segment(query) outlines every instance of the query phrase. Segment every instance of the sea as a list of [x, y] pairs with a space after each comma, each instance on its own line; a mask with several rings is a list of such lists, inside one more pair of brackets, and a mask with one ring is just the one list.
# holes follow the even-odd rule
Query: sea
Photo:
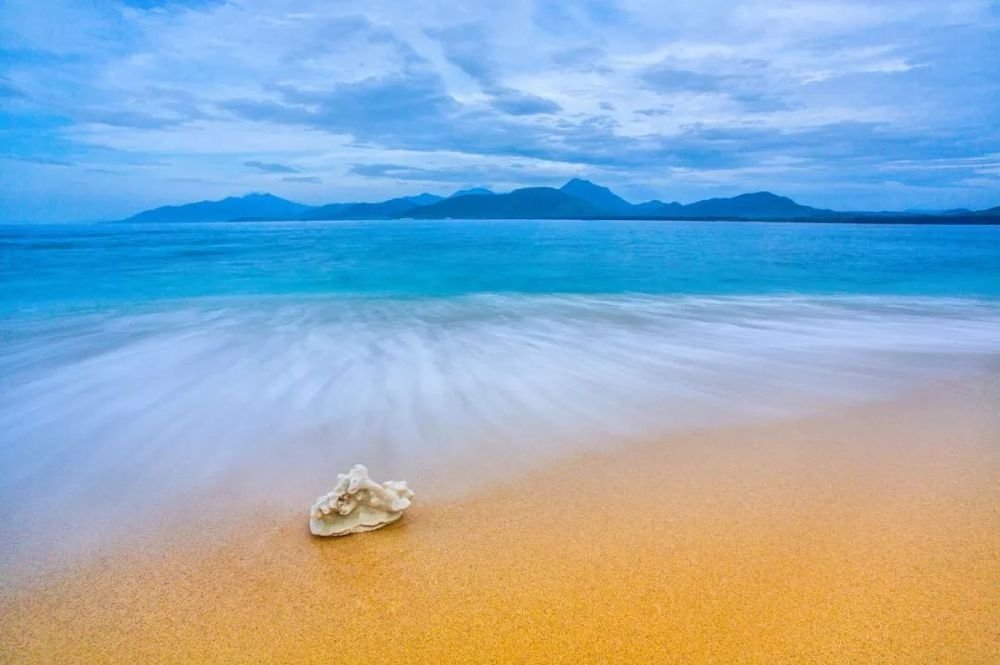
[[948, 386], [969, 376], [997, 374], [1000, 361], [1000, 227], [721, 222], [400, 220], [352, 222], [0, 225], [0, 542], [0, 565], [26, 559], [35, 547], [76, 542], [98, 548], [129, 530], [167, 528], [170, 507], [219, 515], [228, 506], [277, 504], [307, 507], [354, 463], [366, 463], [376, 479], [408, 479], [421, 499], [447, 498], [582, 451], [613, 454], [616, 447], [657, 440], [678, 431], [805, 415], [835, 407], [892, 399], [919, 389]]

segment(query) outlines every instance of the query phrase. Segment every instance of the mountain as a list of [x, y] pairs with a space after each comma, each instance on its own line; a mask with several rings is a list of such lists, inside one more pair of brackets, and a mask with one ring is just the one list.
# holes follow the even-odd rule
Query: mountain
[[404, 213], [422, 207], [413, 201], [423, 196], [433, 197], [436, 201], [440, 199], [431, 195], [421, 195], [413, 197], [401, 197], [377, 203], [337, 203], [321, 206], [307, 211], [300, 219], [307, 220], [361, 220], [390, 219], [400, 216]]
[[241, 197], [231, 197], [216, 201], [204, 201], [182, 205], [160, 207], [142, 212], [124, 221], [130, 222], [200, 222], [223, 221], [245, 218], [276, 219], [294, 219], [305, 213], [310, 207], [268, 194], [252, 193]]
[[665, 203], [656, 200], [634, 205], [629, 203], [609, 189], [581, 179], [572, 179], [559, 189], [563, 192], [586, 202], [603, 213], [617, 217], [672, 217], [695, 218], [779, 219], [796, 219], [829, 216], [834, 212], [801, 205], [788, 198], [765, 192], [745, 194], [730, 198], [715, 198], [684, 205], [675, 202]]
[[630, 211], [634, 206], [614, 193], [609, 189], [595, 184], [590, 181], [574, 178], [561, 187], [560, 191], [581, 200], [602, 211], [617, 213], [625, 213]]
[[332, 203], [309, 209], [294, 219], [309, 220], [319, 220], [342, 219], [341, 213], [359, 204], [355, 203]]
[[831, 216], [837, 214], [832, 211], [819, 209], [801, 205], [788, 198], [768, 192], [758, 192], [727, 198], [713, 198], [682, 206], [680, 215], [692, 218], [780, 219], [794, 219]]
[[765, 219], [769, 218], [792, 219], [825, 216], [833, 212], [800, 205], [788, 198], [765, 192], [746, 194], [730, 198], [709, 199], [686, 205], [653, 201], [635, 205], [631, 204], [610, 190], [586, 180], [574, 178], [561, 187], [561, 191], [588, 203], [600, 211], [613, 216], [711, 218]]
[[418, 206], [428, 205], [443, 200], [444, 197], [427, 193], [418, 194], [420, 195], [403, 197]]
[[679, 215], [683, 214], [684, 205], [676, 202], [667, 203], [657, 200], [653, 200], [639, 204], [633, 205], [631, 209], [631, 213], [638, 216], [664, 216]]
[[[500, 195], [479, 187], [459, 191], [446, 198], [427, 193], [370, 203], [333, 203], [317, 207], [311, 207], [271, 195], [257, 193], [215, 201], [207, 201], [175, 206], [166, 206], [139, 213], [126, 221], [137, 222], [193, 222], [247, 220], [370, 220], [406, 217], [425, 218], [478, 218], [482, 219], [632, 217], [675, 218], [798, 219], [829, 216], [836, 213], [797, 204], [790, 199], [766, 192], [706, 200], [686, 205], [653, 201], [632, 205], [609, 189], [586, 180], [574, 178], [558, 189], [546, 187], [524, 188]], [[989, 216], [996, 213], [982, 211], [976, 216]]]
[[475, 187], [457, 191], [447, 198], [455, 198], [463, 196], [479, 195], [488, 196], [494, 195], [494, 192], [486, 188], [480, 187]]
[[544, 187], [518, 189], [506, 194], [496, 194], [491, 196], [475, 195], [453, 197], [437, 203], [414, 209], [402, 216], [429, 219], [459, 218], [480, 219], [553, 219], [600, 217], [602, 211], [588, 203], [557, 189]]
[[768, 192], [749, 193], [729, 198], [713, 198], [685, 205], [654, 200], [632, 205], [609, 189], [586, 180], [572, 179], [560, 188], [542, 187], [525, 188], [502, 194], [478, 187], [459, 191], [446, 198], [427, 193], [370, 203], [333, 203], [317, 207], [311, 207], [267, 194], [258, 194], [158, 208], [140, 213], [126, 220], [132, 222], [184, 222], [270, 220], [383, 220], [402, 218], [547, 219], [602, 218], [776, 220], [780, 221], [815, 220], [861, 223], [905, 223], [992, 224], [1000, 222], [1000, 207], [974, 212], [962, 209], [939, 212], [838, 212], [801, 205], [788, 198]]

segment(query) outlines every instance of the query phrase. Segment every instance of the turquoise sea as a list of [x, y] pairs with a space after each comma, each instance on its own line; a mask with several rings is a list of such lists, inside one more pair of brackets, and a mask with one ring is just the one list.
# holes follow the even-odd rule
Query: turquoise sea
[[145, 303], [178, 298], [276, 295], [289, 296], [441, 297], [485, 293], [530, 294], [771, 295], [797, 294], [997, 297], [1000, 293], [1000, 227], [597, 221], [380, 221], [283, 223], [140, 225], [124, 224], [0, 226], [0, 277], [4, 286], [0, 301], [5, 309]]
[[463, 484], [505, 477], [575, 450], [607, 448], [685, 428], [806, 413], [833, 405], [882, 399], [972, 374], [996, 372], [1000, 355], [1000, 227], [592, 221], [338, 222], [156, 225], [0, 226], [0, 498], [4, 562], [23, 557], [37, 526], [72, 505], [75, 529], [96, 540], [166, 507], [207, 495], [224, 484], [246, 500], [284, 501], [305, 508], [350, 463], [366, 462], [376, 477], [405, 477], [427, 497], [462, 491]]

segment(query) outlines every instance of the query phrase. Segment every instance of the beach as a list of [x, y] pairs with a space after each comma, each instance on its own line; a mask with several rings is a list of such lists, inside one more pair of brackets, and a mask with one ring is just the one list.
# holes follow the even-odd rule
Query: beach
[[1000, 657], [1000, 516], [1000, 382], [989, 374], [976, 380], [931, 382], [905, 397], [765, 423], [703, 428], [636, 445], [571, 456], [456, 499], [420, 501], [395, 525], [373, 533], [334, 540], [308, 535], [306, 506], [233, 505], [223, 493], [182, 522], [154, 524], [99, 557], [3, 587], [0, 650], [5, 662], [564, 662], [996, 662]]

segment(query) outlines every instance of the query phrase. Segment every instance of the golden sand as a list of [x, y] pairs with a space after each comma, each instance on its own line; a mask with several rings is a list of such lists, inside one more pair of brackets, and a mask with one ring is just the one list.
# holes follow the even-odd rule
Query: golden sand
[[896, 404], [875, 406], [800, 421], [697, 433], [601, 456], [580, 457], [456, 503], [416, 505], [400, 523], [379, 532], [342, 539], [313, 539], [306, 530], [305, 511], [264, 510], [237, 525], [172, 532], [144, 550], [122, 553], [5, 593], [0, 601], [0, 660], [7, 662], [380, 662], [479, 663], [811, 662], [1000, 663], [1000, 407], [996, 387], [978, 385]]

